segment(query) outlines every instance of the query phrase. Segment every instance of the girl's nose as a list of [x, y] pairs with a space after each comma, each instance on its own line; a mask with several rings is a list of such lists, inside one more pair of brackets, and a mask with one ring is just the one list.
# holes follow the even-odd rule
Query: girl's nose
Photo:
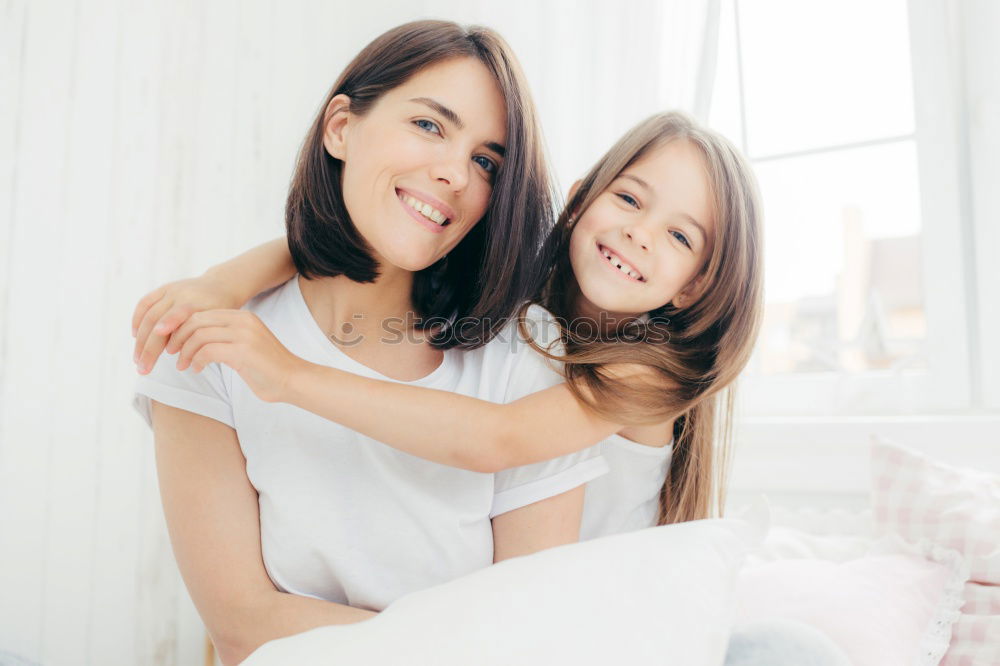
[[644, 251], [648, 251], [650, 246], [650, 239], [648, 231], [640, 225], [632, 225], [623, 229], [624, 236], [632, 243], [638, 246]]

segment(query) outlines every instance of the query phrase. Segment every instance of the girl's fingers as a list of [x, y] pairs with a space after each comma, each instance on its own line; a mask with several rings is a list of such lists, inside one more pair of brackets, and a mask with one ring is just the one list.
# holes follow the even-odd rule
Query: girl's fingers
[[232, 330], [224, 326], [204, 326], [193, 331], [182, 346], [177, 362], [177, 369], [181, 371], [185, 370], [203, 347], [215, 343], [231, 342], [233, 335]]
[[[154, 325], [151, 332], [147, 337], [145, 345], [140, 353], [140, 358], [145, 368], [152, 368], [167, 345], [170, 333], [188, 317], [190, 310], [189, 306], [174, 306]], [[169, 354], [173, 352], [168, 350]]]
[[135, 308], [133, 313], [131, 322], [132, 330], [132, 336], [136, 337], [141, 323], [147, 310], [157, 301], [162, 297], [165, 291], [166, 287], [162, 286], [148, 293], [140, 299]]
[[206, 310], [193, 313], [182, 323], [180, 327], [171, 334], [171, 338], [170, 349], [175, 350], [181, 349], [192, 333], [200, 328], [211, 326], [225, 326], [229, 324], [231, 320], [227, 310]]
[[231, 363], [231, 359], [233, 355], [233, 346], [222, 342], [213, 342], [201, 346], [191, 359], [191, 367], [196, 373], [201, 371], [208, 363]]
[[136, 341], [134, 351], [134, 359], [137, 365], [141, 367], [152, 367], [147, 363], [148, 359], [142, 357], [148, 341], [148, 337], [152, 334], [152, 329], [173, 303], [161, 299], [148, 309], [141, 322], [137, 332]]
[[163, 316], [153, 329], [154, 334], [163, 336], [166, 341], [165, 350], [170, 354], [175, 353], [180, 347], [182, 340], [179, 344], [175, 336], [177, 330], [193, 315], [193, 308], [187, 304], [174, 307]]

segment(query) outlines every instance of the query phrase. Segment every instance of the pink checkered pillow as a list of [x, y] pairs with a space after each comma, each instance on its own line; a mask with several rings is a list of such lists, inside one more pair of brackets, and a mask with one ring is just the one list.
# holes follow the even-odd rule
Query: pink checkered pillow
[[895, 533], [911, 541], [928, 540], [959, 551], [971, 567], [971, 581], [964, 586], [961, 614], [952, 629], [952, 639], [940, 666], [1000, 666], [1000, 476], [940, 463], [909, 449], [876, 437], [872, 449], [872, 500], [876, 529], [880, 533]]
[[877, 533], [895, 533], [912, 542], [928, 539], [940, 545], [959, 551], [970, 565], [970, 580], [979, 583], [1000, 584], [1000, 476], [975, 470], [955, 467], [935, 461], [920, 453], [876, 437], [872, 447], [872, 503]]
[[995, 666], [1000, 664], [1000, 586], [966, 583], [963, 594], [965, 601], [958, 619], [952, 629], [952, 640], [940, 666]]

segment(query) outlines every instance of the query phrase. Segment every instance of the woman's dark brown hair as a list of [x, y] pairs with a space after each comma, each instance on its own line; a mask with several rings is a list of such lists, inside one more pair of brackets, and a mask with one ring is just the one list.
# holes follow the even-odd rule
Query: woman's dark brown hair
[[532, 100], [519, 66], [507, 43], [494, 31], [481, 27], [463, 27], [451, 22], [429, 20], [406, 23], [383, 34], [366, 46], [343, 71], [324, 101], [301, 150], [286, 204], [286, 225], [289, 248], [298, 272], [309, 279], [342, 275], [356, 282], [373, 282], [380, 272], [367, 243], [355, 228], [345, 208], [341, 186], [342, 162], [328, 154], [323, 144], [324, 116], [331, 99], [340, 93], [350, 97], [350, 112], [362, 116], [387, 92], [400, 85], [423, 68], [454, 58], [475, 58], [491, 72], [506, 103], [506, 142], [504, 163], [497, 174], [486, 214], [444, 260], [415, 273], [412, 300], [424, 328], [447, 321], [448, 325], [432, 328], [431, 341], [435, 347], [472, 349], [487, 343], [537, 288], [539, 277], [535, 256], [553, 221], [552, 193]]

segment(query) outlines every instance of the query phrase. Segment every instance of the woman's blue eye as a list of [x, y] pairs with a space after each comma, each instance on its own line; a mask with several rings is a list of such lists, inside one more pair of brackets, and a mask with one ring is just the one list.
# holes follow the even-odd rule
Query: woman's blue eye
[[686, 246], [690, 249], [691, 245], [687, 238], [681, 233], [674, 231], [669, 232], [672, 234]]
[[441, 134], [440, 129], [437, 124], [432, 121], [425, 119], [420, 119], [413, 121], [415, 125], [426, 131], [436, 134]]
[[617, 196], [619, 197], [629, 205], [633, 207], [638, 208], [638, 202], [631, 196], [627, 194], [623, 193], [618, 193]]
[[497, 167], [496, 163], [486, 157], [482, 156], [476, 156], [472, 158], [478, 164], [488, 173], [492, 175], [496, 173]]

